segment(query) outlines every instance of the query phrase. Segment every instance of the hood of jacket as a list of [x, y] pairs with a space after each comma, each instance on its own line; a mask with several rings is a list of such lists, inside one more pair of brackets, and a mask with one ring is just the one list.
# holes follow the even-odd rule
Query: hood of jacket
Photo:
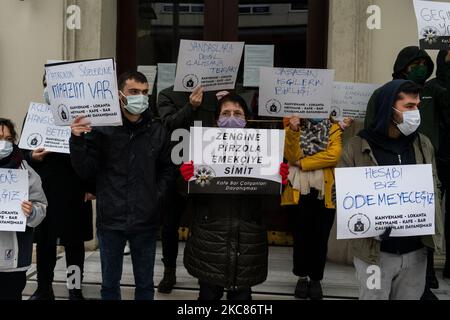
[[393, 79], [405, 79], [403, 72], [407, 67], [409, 65], [415, 60], [425, 58], [428, 69], [427, 80], [431, 76], [434, 70], [434, 64], [431, 58], [425, 50], [421, 50], [418, 46], [410, 46], [405, 48], [400, 51], [395, 62], [392, 77], [393, 75]]

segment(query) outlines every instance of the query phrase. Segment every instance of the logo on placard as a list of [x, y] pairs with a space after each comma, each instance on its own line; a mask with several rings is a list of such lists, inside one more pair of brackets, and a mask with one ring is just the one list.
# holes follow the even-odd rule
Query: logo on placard
[[58, 114], [60, 119], [64, 122], [69, 122], [70, 120], [69, 111], [67, 107], [65, 105], [61, 104], [58, 108]]
[[12, 249], [9, 249], [5, 250], [5, 261], [9, 261], [13, 260], [14, 256], [14, 250]]
[[211, 167], [207, 166], [201, 166], [196, 169], [194, 173], [195, 183], [203, 187], [210, 185], [211, 181], [216, 175], [214, 171]]
[[340, 108], [336, 107], [333, 107], [331, 110], [331, 117], [336, 118], [341, 116], [341, 112]]
[[266, 109], [269, 113], [274, 114], [278, 114], [281, 110], [281, 104], [278, 100], [274, 99], [270, 99], [266, 104]]
[[197, 76], [193, 74], [190, 74], [184, 77], [182, 82], [185, 89], [193, 89], [197, 87], [199, 83], [199, 80]]
[[349, 230], [352, 234], [359, 235], [365, 234], [370, 228], [371, 224], [369, 217], [366, 215], [361, 213], [358, 213], [349, 218], [348, 225]]
[[34, 133], [30, 135], [27, 140], [28, 146], [32, 148], [36, 148], [40, 146], [41, 145], [43, 141], [43, 137], [38, 133]]
[[432, 26], [427, 26], [421, 30], [421, 34], [424, 39], [424, 41], [431, 45], [437, 42], [437, 39], [440, 35], [440, 33], [438, 29]]

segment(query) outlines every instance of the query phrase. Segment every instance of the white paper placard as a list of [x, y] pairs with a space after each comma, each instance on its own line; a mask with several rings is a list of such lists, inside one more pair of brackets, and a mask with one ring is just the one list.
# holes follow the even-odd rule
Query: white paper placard
[[335, 169], [337, 204], [337, 239], [366, 238], [382, 235], [387, 227], [392, 227], [391, 237], [430, 235], [435, 233], [434, 221], [435, 213], [435, 197], [431, 165], [406, 165], [404, 166], [389, 166], [369, 167], [339, 168]]
[[331, 104], [331, 98], [333, 91], [334, 70], [308, 69], [280, 68], [276, 68], [260, 67], [259, 116], [285, 117], [297, 115], [303, 118], [328, 118], [330, 114]]
[[174, 89], [174, 91], [190, 92], [200, 85], [207, 91], [223, 90], [234, 89], [236, 80], [243, 51], [244, 42], [216, 42], [189, 40], [181, 40], [180, 45]]
[[347, 82], [334, 82], [334, 89], [332, 99], [331, 116], [337, 120], [341, 120], [346, 117], [352, 118], [356, 120], [364, 120], [369, 100], [375, 90], [381, 86], [374, 84], [351, 83]]
[[248, 129], [231, 129], [196, 127], [190, 127], [190, 158], [193, 162], [195, 167], [194, 177], [189, 183], [189, 193], [230, 193], [241, 194], [245, 193], [256, 194], [281, 194], [281, 177], [279, 173], [280, 164], [283, 160], [284, 144], [284, 130]]
[[449, 48], [450, 34], [450, 3], [429, 1], [424, 1], [414, 0], [414, 7], [417, 21], [418, 29], [419, 44], [422, 49], [432, 49], [437, 50]]
[[70, 154], [69, 140], [71, 135], [71, 130], [70, 126], [55, 126], [51, 105], [36, 103], [32, 102], [30, 105], [22, 132], [19, 147], [26, 150], [35, 150], [39, 148], [45, 148], [46, 151], [61, 153]]
[[0, 171], [0, 188], [2, 193], [0, 199], [0, 231], [5, 231], [24, 232], [26, 228], [27, 219], [24, 214], [21, 207], [23, 202], [28, 200], [29, 185], [28, 178], [28, 170], [14, 169], [2, 169]]
[[75, 118], [81, 115], [85, 115], [91, 123], [92, 126], [113, 126], [122, 124], [122, 118], [118, 94], [116, 71], [114, 59], [103, 59], [97, 60], [71, 62], [59, 64], [46, 65], [46, 78], [49, 96], [54, 116], [55, 124], [59, 126], [66, 126], [72, 124]]

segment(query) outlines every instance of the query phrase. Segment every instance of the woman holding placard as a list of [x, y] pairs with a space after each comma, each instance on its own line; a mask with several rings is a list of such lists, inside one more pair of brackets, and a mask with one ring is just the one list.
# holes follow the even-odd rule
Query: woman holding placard
[[295, 292], [297, 298], [309, 298], [318, 300], [323, 298], [321, 283], [323, 277], [326, 260], [328, 239], [334, 221], [335, 211], [332, 199], [332, 191], [334, 183], [334, 168], [337, 164], [342, 150], [342, 141], [341, 137], [343, 129], [338, 123], [333, 123], [328, 119], [304, 119], [294, 116], [289, 119], [289, 123], [286, 128], [285, 151], [285, 157], [290, 163], [289, 169], [288, 184], [283, 193], [282, 200], [282, 205], [288, 205], [292, 220], [294, 243], [294, 251], [293, 255], [294, 265], [293, 273], [299, 277]]
[[[23, 201], [21, 207], [22, 213], [26, 218], [26, 227], [25, 232], [4, 231], [0, 231], [0, 300], [22, 300], [22, 292], [26, 284], [26, 271], [30, 268], [32, 260], [33, 240], [33, 229], [40, 224], [44, 218], [46, 213], [47, 201], [42, 187], [40, 178], [34, 170], [24, 160], [19, 149], [15, 144], [17, 136], [12, 121], [5, 119], [0, 119], [0, 169], [19, 169], [28, 171], [28, 178], [29, 188], [27, 201]], [[0, 218], [2, 222], [5, 217], [4, 210], [0, 208], [1, 211]], [[2, 204], [6, 201], [2, 200]]]
[[[189, 273], [199, 279], [200, 289], [199, 300], [220, 300], [227, 288], [227, 300], [251, 300], [251, 287], [265, 281], [268, 270], [268, 255], [267, 232], [262, 222], [261, 205], [260, 197], [253, 195], [228, 195], [205, 194], [193, 196], [194, 217], [191, 224], [190, 235], [184, 251], [184, 264]], [[239, 95], [227, 95], [219, 101], [216, 118], [218, 127], [223, 128], [245, 128], [248, 117], [248, 111], [246, 103]], [[185, 181], [190, 181], [194, 174], [194, 163], [183, 163], [180, 170]], [[280, 170], [283, 182], [287, 183], [287, 164], [282, 164]]]

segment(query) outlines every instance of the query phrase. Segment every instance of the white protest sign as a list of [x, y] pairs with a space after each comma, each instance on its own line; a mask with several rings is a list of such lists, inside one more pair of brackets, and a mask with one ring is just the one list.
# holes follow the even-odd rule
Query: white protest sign
[[382, 234], [388, 226], [392, 228], [391, 237], [430, 235], [435, 233], [434, 219], [435, 215], [435, 197], [431, 165], [407, 165], [405, 166], [389, 166], [371, 167], [339, 168], [335, 169], [337, 204], [337, 239], [365, 238], [378, 236]]
[[274, 45], [245, 45], [244, 72], [244, 87], [259, 87], [259, 67], [273, 67], [274, 61]]
[[158, 70], [157, 83], [157, 93], [159, 94], [161, 91], [174, 85], [176, 72], [176, 66], [178, 66], [174, 63], [159, 63], [157, 66]]
[[28, 201], [28, 192], [29, 188], [28, 184], [28, 170], [10, 169], [0, 169], [0, 187], [1, 191], [0, 204], [0, 231], [7, 231], [24, 232], [26, 228], [27, 219], [24, 214], [21, 207], [23, 201]]
[[59, 126], [66, 126], [71, 124], [77, 116], [85, 115], [91, 123], [92, 126], [113, 126], [122, 124], [122, 119], [118, 94], [115, 61], [112, 59], [102, 59], [98, 60], [72, 62], [57, 64], [46, 65], [46, 77], [49, 96], [54, 116], [55, 124]]
[[414, 6], [418, 28], [419, 42], [421, 49], [433, 49], [437, 50], [449, 48], [450, 34], [450, 3], [429, 1], [424, 1], [414, 0]]
[[332, 99], [331, 115], [334, 119], [339, 120], [343, 118], [348, 117], [358, 120], [364, 120], [368, 103], [374, 91], [381, 86], [373, 84], [371, 84], [340, 82], [334, 82], [334, 89]]
[[175, 81], [174, 91], [190, 92], [200, 85], [207, 91], [234, 89], [236, 80], [243, 51], [244, 42], [216, 42], [185, 40], [181, 40]]
[[50, 106], [45, 104], [36, 103], [32, 102], [29, 108], [19, 143], [19, 148], [27, 150], [35, 150], [39, 148], [45, 148], [46, 151], [69, 154], [70, 152], [69, 141], [71, 134], [71, 130], [70, 126], [55, 126], [54, 121], [53, 114]]
[[157, 71], [157, 66], [146, 66], [142, 65], [137, 67], [137, 71], [141, 72], [142, 73], [146, 76], [149, 86], [149, 95], [151, 95], [153, 91], [154, 85], [156, 79]]
[[191, 127], [190, 146], [190, 158], [195, 165], [194, 176], [189, 183], [189, 193], [228, 193], [241, 194], [245, 193], [258, 194], [281, 194], [281, 178], [279, 174], [280, 165], [283, 161], [284, 143], [284, 130], [246, 129], [229, 129], [198, 127]]
[[330, 114], [331, 104], [331, 99], [333, 88], [334, 70], [308, 69], [280, 68], [276, 68], [260, 67], [260, 74], [259, 105], [259, 116], [286, 117], [296, 115], [305, 118], [328, 118]]

